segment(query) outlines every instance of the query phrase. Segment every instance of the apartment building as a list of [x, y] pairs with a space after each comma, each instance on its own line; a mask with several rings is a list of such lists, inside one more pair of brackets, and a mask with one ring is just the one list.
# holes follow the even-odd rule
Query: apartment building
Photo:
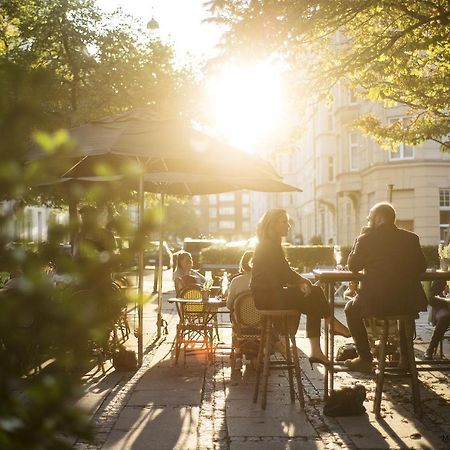
[[251, 229], [250, 217], [251, 213], [250, 208], [251, 203], [250, 198], [250, 193], [246, 191], [240, 191], [236, 192], [231, 192], [199, 196], [194, 196], [192, 200], [196, 213], [200, 215], [201, 219], [200, 233], [206, 236], [212, 236], [230, 241], [235, 240], [247, 239], [253, 235], [255, 231]]
[[440, 152], [438, 144], [430, 141], [415, 147], [401, 144], [396, 152], [385, 151], [371, 138], [351, 127], [351, 122], [362, 115], [371, 113], [380, 117], [386, 123], [404, 117], [405, 108], [400, 106], [388, 108], [380, 104], [363, 101], [353, 96], [351, 92], [342, 86], [337, 86], [332, 105], [320, 104], [312, 110], [306, 126], [306, 132], [298, 144], [277, 155], [277, 165], [286, 182], [302, 187], [303, 192], [295, 195], [287, 194], [279, 206], [285, 207], [289, 212], [293, 223], [293, 236], [307, 243], [315, 236], [320, 236], [323, 243], [332, 242], [350, 246], [362, 226], [366, 224], [367, 213], [371, 206], [380, 201], [391, 201], [397, 210], [397, 225], [416, 232], [424, 245], [435, 245], [444, 240], [449, 229], [450, 211], [450, 155]]

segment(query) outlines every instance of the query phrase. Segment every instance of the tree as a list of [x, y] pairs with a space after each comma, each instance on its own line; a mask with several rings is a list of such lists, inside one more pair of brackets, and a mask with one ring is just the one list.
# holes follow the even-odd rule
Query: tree
[[0, 5], [0, 56], [5, 60], [27, 68], [38, 68], [47, 72], [50, 82], [44, 107], [52, 118], [55, 126], [71, 126], [132, 108], [150, 104], [163, 111], [181, 111], [193, 81], [189, 71], [174, 68], [174, 57], [172, 48], [138, 27], [135, 20], [118, 12], [108, 16], [102, 15], [93, 0], [36, 0], [32, 2], [20, 0], [11, 0]]
[[450, 11], [447, 0], [363, 0], [359, 1], [345, 0], [330, 1], [326, 0], [252, 0], [213, 0], [209, 2], [213, 20], [228, 28], [223, 41], [227, 55], [250, 51], [254, 55], [282, 54], [290, 64], [292, 70], [307, 73], [305, 66], [309, 71], [309, 76], [305, 83], [310, 91], [325, 95], [334, 84], [341, 80], [360, 97], [389, 104], [400, 104], [408, 106], [408, 120], [388, 125], [384, 124], [377, 117], [369, 116], [358, 121], [358, 125], [375, 136], [380, 143], [393, 146], [402, 141], [413, 145], [429, 139], [439, 142], [443, 150], [450, 151], [449, 135], [450, 129]]
[[[124, 20], [117, 25], [104, 23], [92, 0], [11, 0], [0, 4], [0, 189], [2, 198], [22, 199], [36, 179], [36, 166], [24, 163], [27, 157], [30, 139], [34, 132], [41, 131], [41, 142], [46, 142], [46, 149], [54, 153], [67, 145], [64, 133], [47, 134], [42, 132], [67, 127], [130, 108], [152, 103], [159, 110], [181, 110], [187, 95], [184, 86], [190, 84], [190, 73], [174, 68], [172, 50], [155, 39], [143, 38]], [[91, 362], [93, 344], [106, 341], [120, 305], [106, 275], [120, 268], [120, 261], [115, 258], [97, 258], [93, 255], [79, 260], [70, 258], [60, 250], [61, 236], [68, 234], [67, 227], [54, 226], [48, 242], [36, 253], [31, 253], [19, 246], [12, 246], [5, 225], [13, 218], [13, 211], [0, 207], [0, 271], [20, 273], [20, 280], [14, 292], [0, 292], [2, 310], [0, 324], [0, 448], [7, 450], [40, 448], [53, 449], [72, 448], [71, 439], [92, 440], [93, 436], [86, 415], [72, 404], [81, 384], [81, 377]], [[62, 290], [54, 287], [45, 270], [51, 266], [73, 276], [74, 284]], [[143, 235], [151, 231], [153, 224], [149, 221], [135, 234], [136, 241], [143, 242]], [[32, 369], [41, 360], [54, 361], [50, 369], [39, 373]], [[103, 193], [93, 192], [94, 198], [111, 198], [112, 192]], [[39, 167], [39, 171], [54, 169], [50, 163]], [[82, 289], [84, 295], [74, 295]]]

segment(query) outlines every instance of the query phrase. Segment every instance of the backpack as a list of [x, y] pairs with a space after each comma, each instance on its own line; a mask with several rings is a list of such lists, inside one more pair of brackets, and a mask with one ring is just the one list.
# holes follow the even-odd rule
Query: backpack
[[333, 391], [325, 403], [323, 410], [324, 414], [331, 417], [342, 416], [351, 416], [364, 414], [366, 410], [363, 403], [366, 398], [366, 390], [364, 386], [357, 383], [354, 387], [345, 387], [341, 389]]
[[348, 359], [353, 359], [357, 357], [358, 357], [358, 355], [355, 344], [353, 343], [347, 343], [341, 346], [340, 346], [337, 352], [335, 359], [335, 361], [344, 361]]
[[115, 351], [112, 359], [114, 368], [118, 371], [135, 371], [137, 368], [137, 361], [136, 352], [131, 350], [127, 350], [122, 344], [116, 353]]

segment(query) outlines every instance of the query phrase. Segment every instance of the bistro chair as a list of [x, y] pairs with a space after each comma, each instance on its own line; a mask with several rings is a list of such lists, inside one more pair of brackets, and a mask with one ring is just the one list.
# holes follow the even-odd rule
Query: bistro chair
[[422, 410], [420, 398], [419, 382], [414, 353], [414, 322], [418, 315], [401, 315], [397, 316], [390, 316], [377, 319], [383, 322], [383, 332], [381, 338], [378, 357], [378, 366], [376, 372], [376, 388], [373, 408], [376, 418], [381, 418], [380, 412], [382, 395], [386, 370], [387, 345], [390, 333], [389, 322], [393, 321], [398, 324], [398, 329], [405, 333], [405, 337], [406, 355], [401, 355], [407, 362], [407, 368], [410, 375], [412, 396], [414, 411], [418, 417], [422, 417]]
[[231, 368], [235, 369], [237, 360], [242, 361], [244, 355], [252, 354], [257, 355], [258, 350], [261, 338], [262, 316], [259, 310], [255, 306], [251, 291], [250, 290], [241, 293], [236, 297], [233, 308], [232, 317], [232, 338], [231, 361]]
[[[295, 402], [294, 374], [296, 379], [298, 390], [298, 395], [301, 408], [304, 409], [304, 396], [301, 376], [301, 372], [295, 338], [295, 331], [291, 331], [290, 320], [298, 320], [299, 312], [295, 310], [259, 310], [262, 317], [262, 328], [261, 339], [257, 358], [256, 379], [253, 402], [257, 403], [260, 387], [261, 371], [263, 376], [261, 405], [262, 409], [266, 409], [267, 394], [269, 375], [271, 370], [287, 369], [291, 402]], [[274, 360], [270, 358], [273, 353], [276, 335], [272, 332], [274, 323], [281, 324], [281, 336], [284, 346], [284, 360]]]
[[[373, 317], [368, 317], [364, 319], [372, 354], [378, 355], [382, 338], [384, 332], [385, 320]], [[397, 321], [393, 320], [388, 320], [388, 336], [385, 348], [385, 355], [390, 362], [399, 360], [400, 353], [399, 336]]]
[[213, 315], [211, 312], [211, 306], [206, 303], [197, 301], [202, 298], [200, 285], [190, 285], [181, 289], [178, 295], [179, 298], [197, 300], [194, 302], [177, 303], [177, 309], [179, 316], [179, 323], [177, 326], [175, 348], [175, 364], [177, 364], [182, 347], [184, 351], [184, 363], [186, 363], [186, 356], [197, 354], [200, 352], [205, 352], [208, 360], [212, 359], [213, 339]]

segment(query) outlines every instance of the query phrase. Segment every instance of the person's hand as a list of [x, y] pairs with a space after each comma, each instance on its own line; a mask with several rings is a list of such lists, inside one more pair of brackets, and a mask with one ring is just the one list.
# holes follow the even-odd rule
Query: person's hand
[[300, 289], [304, 296], [306, 296], [310, 295], [311, 291], [311, 283], [309, 282], [307, 283], [301, 283], [300, 285]]

